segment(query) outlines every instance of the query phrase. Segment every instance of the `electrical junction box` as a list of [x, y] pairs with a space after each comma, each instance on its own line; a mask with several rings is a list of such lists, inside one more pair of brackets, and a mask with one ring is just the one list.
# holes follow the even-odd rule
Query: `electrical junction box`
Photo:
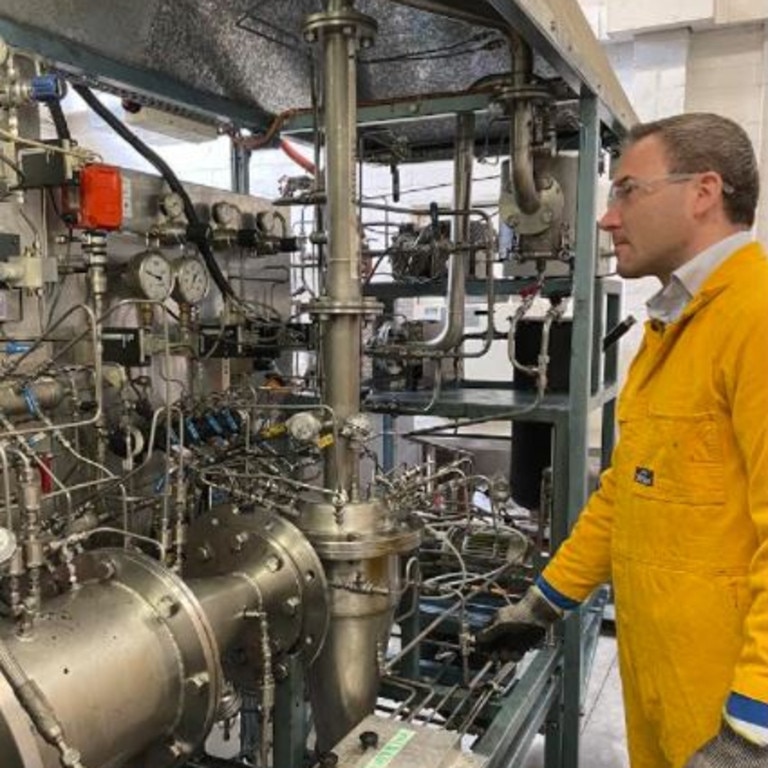
[[41, 146], [20, 149], [18, 156], [19, 164], [22, 174], [19, 179], [18, 185], [19, 189], [32, 189], [61, 187], [73, 182], [75, 170], [74, 164], [76, 160], [70, 155], [56, 150], [69, 150], [72, 146], [72, 141], [55, 139], [42, 141], [41, 144], [52, 147], [50, 151]]
[[119, 168], [102, 164], [89, 164], [81, 169], [79, 176], [80, 195], [78, 217], [78, 226], [84, 229], [97, 230], [118, 230], [122, 224], [123, 212], [122, 180]]

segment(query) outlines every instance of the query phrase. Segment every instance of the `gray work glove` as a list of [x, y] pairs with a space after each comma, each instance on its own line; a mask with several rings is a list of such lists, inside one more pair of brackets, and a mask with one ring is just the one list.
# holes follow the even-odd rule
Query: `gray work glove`
[[702, 747], [689, 759], [683, 768], [766, 768], [768, 764], [768, 746], [761, 746], [746, 739], [731, 728], [727, 723], [723, 723], [720, 733]]
[[533, 585], [518, 603], [500, 608], [490, 622], [475, 637], [478, 649], [490, 653], [498, 654], [503, 661], [515, 661], [520, 659], [524, 653], [542, 642], [548, 629], [555, 621], [563, 616], [563, 612], [547, 600], [539, 588]]

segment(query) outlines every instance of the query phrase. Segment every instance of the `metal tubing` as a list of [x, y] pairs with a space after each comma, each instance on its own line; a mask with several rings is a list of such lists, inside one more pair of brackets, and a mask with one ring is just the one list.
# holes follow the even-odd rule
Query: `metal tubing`
[[[51, 333], [72, 314], [79, 310], [85, 313], [90, 324], [90, 328], [80, 333], [66, 344], [58, 353], [58, 357], [62, 356], [76, 345], [79, 341], [90, 333], [94, 350], [98, 348], [97, 320], [91, 308], [83, 304], [79, 304], [70, 309], [47, 331]], [[55, 425], [57, 429], [62, 430], [88, 426], [98, 423], [103, 412], [102, 393], [101, 387], [97, 386], [94, 391], [96, 408], [93, 416], [82, 421]], [[43, 343], [42, 338], [33, 344], [31, 348], [0, 368], [0, 377], [8, 377]], [[13, 436], [17, 437], [35, 433], [49, 431], [50, 428], [41, 428], [39, 424], [23, 429], [14, 429]], [[48, 360], [28, 377], [35, 379], [44, 376], [52, 366], [53, 361]], [[94, 379], [98, 382], [102, 382], [102, 360], [100, 355], [96, 355], [94, 359]]]
[[0, 390], [0, 411], [8, 415], [15, 416], [27, 413], [32, 416], [29, 412], [30, 397], [42, 409], [48, 410], [56, 407], [62, 402], [65, 392], [64, 386], [56, 380], [40, 380], [27, 385], [19, 392], [20, 386], [15, 383], [6, 384]]
[[[466, 212], [471, 206], [471, 193], [474, 146], [474, 130], [475, 122], [474, 113], [469, 112], [457, 114], [454, 177], [455, 192], [454, 243], [458, 244], [468, 239], [469, 218]], [[447, 317], [446, 322], [437, 337], [418, 345], [429, 350], [448, 350], [461, 344], [464, 328], [466, 269], [466, 253], [454, 250], [449, 258], [447, 292]]]
[[[403, 344], [391, 344], [378, 346], [368, 351], [369, 355], [380, 357], [404, 353], [413, 357], [439, 357], [438, 353], [444, 349], [433, 346], [439, 338], [449, 333], [448, 324], [458, 316], [458, 311], [451, 316], [450, 308], [446, 324], [436, 338], [425, 342], [411, 342]], [[488, 326], [482, 348], [476, 352], [452, 353], [450, 357], [463, 359], [480, 357], [487, 353], [494, 339], [495, 329], [492, 311], [488, 316]], [[414, 208], [373, 203], [367, 201], [359, 204], [363, 208], [423, 216], [431, 214], [428, 208]], [[440, 213], [456, 216], [479, 216], [490, 226], [493, 220], [486, 212], [479, 209], [440, 209]], [[495, 280], [492, 270], [487, 277], [486, 304], [493, 308], [495, 301]], [[458, 344], [464, 339], [463, 332], [464, 304], [466, 293], [466, 277], [460, 282], [461, 314], [461, 325]], [[452, 304], [450, 286], [452, 282], [450, 275], [450, 266], [454, 257], [463, 257], [466, 252], [458, 248], [449, 260], [448, 299], [449, 309]]]
[[40, 735], [58, 750], [63, 768], [84, 768], [80, 758], [80, 753], [67, 743], [63, 728], [42, 691], [26, 674], [4, 641], [0, 638], [0, 670]]
[[532, 712], [536, 711], [542, 721], [545, 714], [537, 706], [543, 696], [547, 695], [548, 690], [557, 686], [556, 676], [558, 667], [561, 662], [560, 649], [548, 647], [538, 651], [530, 664], [520, 678], [513, 692], [506, 699], [499, 714], [474, 747], [475, 753], [488, 758], [488, 768], [500, 768], [505, 765], [512, 765], [506, 759], [508, 752], [514, 749], [522, 735], [532, 739], [536, 731], [536, 727], [530, 728], [526, 727]]

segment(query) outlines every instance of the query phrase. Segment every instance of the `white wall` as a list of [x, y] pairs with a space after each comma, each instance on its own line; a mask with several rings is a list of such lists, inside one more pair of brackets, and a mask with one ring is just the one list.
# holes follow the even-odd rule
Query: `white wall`
[[[596, 34], [602, 41], [618, 76], [641, 120], [651, 120], [686, 111], [712, 111], [738, 120], [751, 137], [761, 165], [763, 178], [756, 227], [757, 237], [768, 243], [768, 105], [765, 98], [768, 63], [768, 35], [765, 22], [768, 18], [768, 0], [645, 0], [641, 3], [629, 3], [624, 0], [579, 0]], [[625, 281], [625, 308], [639, 319], [645, 319], [645, 301], [659, 287], [656, 280]], [[643, 329], [638, 325], [623, 339], [622, 368], [626, 368], [639, 343]]]

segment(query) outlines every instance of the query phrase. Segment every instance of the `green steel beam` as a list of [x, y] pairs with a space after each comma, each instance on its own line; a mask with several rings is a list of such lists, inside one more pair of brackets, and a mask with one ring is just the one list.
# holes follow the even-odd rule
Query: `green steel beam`
[[549, 696], [549, 692], [557, 687], [557, 673], [562, 660], [559, 647], [547, 647], [537, 652], [509, 695], [504, 700], [492, 723], [473, 748], [475, 753], [489, 758], [486, 768], [506, 768], [509, 764], [508, 760], [510, 753], [524, 753], [524, 748], [529, 745], [546, 715], [546, 710], [540, 706], [543, 699]]
[[[358, 126], [364, 126], [420, 120], [431, 117], [454, 115], [460, 112], [484, 112], [494, 95], [490, 92], [476, 92], [470, 93], [427, 95], [387, 103], [365, 104], [358, 105]], [[283, 134], [299, 133], [314, 129], [314, 114], [309, 110], [302, 110], [288, 119], [281, 130]]]
[[275, 690], [275, 731], [274, 756], [274, 768], [293, 768], [305, 764], [308, 732], [308, 709], [305, 692], [306, 668], [299, 655], [288, 656], [282, 664], [284, 676], [277, 684]]
[[[580, 106], [581, 127], [577, 203], [576, 251], [574, 278], [574, 302], [570, 375], [570, 418], [569, 441], [568, 528], [574, 524], [587, 499], [588, 453], [588, 433], [591, 393], [595, 283], [596, 217], [596, 182], [600, 141], [600, 130], [597, 98], [584, 94]], [[579, 734], [583, 659], [581, 610], [576, 610], [564, 623], [564, 667], [562, 757], [561, 768], [579, 768]]]
[[[364, 294], [381, 300], [388, 299], [446, 295], [446, 278], [442, 277], [433, 280], [409, 283], [392, 281], [372, 282], [364, 286]], [[536, 284], [536, 278], [496, 278], [494, 286], [496, 299], [518, 294]], [[545, 298], [553, 296], [569, 296], [572, 290], [572, 280], [568, 277], [557, 277], [545, 279], [540, 295]], [[487, 293], [487, 280], [479, 278], [468, 278], [466, 282], [466, 295], [472, 297], [485, 297]]]
[[584, 97], [581, 103], [581, 130], [577, 200], [576, 251], [573, 284], [573, 320], [570, 371], [570, 415], [569, 527], [575, 522], [587, 498], [588, 436], [594, 338], [593, 334], [596, 284], [595, 269], [596, 235], [596, 186], [599, 146], [599, 130], [596, 98]]

